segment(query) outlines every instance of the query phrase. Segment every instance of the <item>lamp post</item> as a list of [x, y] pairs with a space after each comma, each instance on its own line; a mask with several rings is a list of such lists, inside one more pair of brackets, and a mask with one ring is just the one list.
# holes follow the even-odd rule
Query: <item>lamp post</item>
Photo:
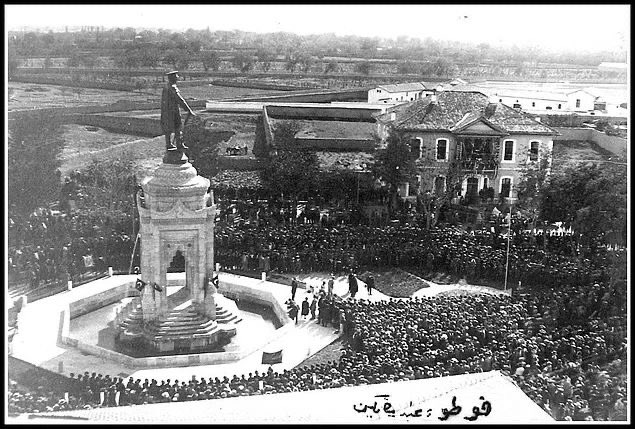
[[511, 235], [511, 218], [512, 212], [511, 203], [510, 206], [509, 216], [508, 229], [507, 246], [506, 261], [505, 276], [504, 287], [504, 291], [506, 291], [507, 287], [508, 276], [509, 258], [510, 241]]

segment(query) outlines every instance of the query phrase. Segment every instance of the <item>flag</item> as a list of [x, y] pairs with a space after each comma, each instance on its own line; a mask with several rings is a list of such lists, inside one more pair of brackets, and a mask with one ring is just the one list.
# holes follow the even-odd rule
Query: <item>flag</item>
[[135, 284], [135, 288], [139, 291], [143, 290], [147, 283], [141, 280], [142, 279], [137, 279]]
[[153, 282], [153, 286], [156, 291], [161, 292], [163, 291], [163, 289], [160, 285], [155, 282], [154, 284]]
[[263, 352], [262, 359], [262, 364], [272, 364], [281, 363], [282, 361], [282, 350], [278, 350], [280, 351], [272, 352], [274, 353]]

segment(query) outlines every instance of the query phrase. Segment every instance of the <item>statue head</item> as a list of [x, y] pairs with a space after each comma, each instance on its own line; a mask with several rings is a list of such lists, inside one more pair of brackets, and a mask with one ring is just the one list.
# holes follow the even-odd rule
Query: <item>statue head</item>
[[179, 77], [178, 72], [178, 71], [174, 70], [176, 71], [171, 71], [167, 73], [166, 74], [168, 78], [168, 82], [171, 83], [176, 83]]

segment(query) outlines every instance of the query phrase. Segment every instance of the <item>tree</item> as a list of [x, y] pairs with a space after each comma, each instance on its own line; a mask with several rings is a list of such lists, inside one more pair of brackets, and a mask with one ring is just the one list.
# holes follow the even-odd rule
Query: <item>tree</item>
[[411, 61], [403, 61], [405, 62], [400, 62], [397, 68], [398, 75], [399, 74], [415, 74], [419, 72], [419, 69], [415, 63]]
[[410, 147], [404, 139], [401, 132], [392, 126], [388, 131], [385, 147], [382, 147], [376, 151], [375, 160], [372, 170], [375, 177], [383, 182], [388, 184], [391, 198], [390, 211], [394, 210], [396, 206], [397, 200], [398, 189], [400, 185], [411, 180], [416, 170], [415, 162], [411, 152]]
[[88, 181], [82, 191], [85, 196], [84, 201], [88, 208], [97, 211], [105, 211], [111, 214], [116, 213], [120, 215], [131, 212], [134, 203], [133, 196], [135, 191], [134, 168], [131, 153], [123, 153], [118, 159], [110, 160], [94, 160], [85, 170], [83, 175]]
[[253, 69], [254, 65], [254, 61], [253, 57], [244, 53], [239, 53], [233, 58], [232, 63], [234, 67], [242, 72], [247, 72]]
[[[457, 159], [448, 159], [447, 168], [443, 170], [442, 174], [445, 178], [445, 188], [442, 190], [435, 189], [434, 192], [427, 190], [418, 193], [417, 198], [417, 208], [424, 216], [426, 229], [434, 228], [440, 219], [441, 212], [452, 200], [457, 194], [457, 190], [461, 190], [461, 185], [465, 177], [466, 173]], [[419, 171], [421, 176], [422, 183], [434, 186], [436, 177], [439, 177], [439, 171], [435, 168], [436, 166], [430, 162], [424, 162]]]
[[71, 68], [79, 67], [81, 61], [81, 57], [78, 51], [72, 51], [69, 55], [66, 62], [66, 67]]
[[339, 70], [339, 66], [337, 62], [333, 61], [330, 61], [325, 65], [324, 70], [324, 74], [333, 73], [337, 73]]
[[609, 234], [617, 234], [625, 238], [627, 231], [626, 223], [627, 215], [627, 175], [626, 166], [607, 163], [601, 164], [590, 162], [582, 166], [576, 165], [568, 167], [553, 174], [545, 188], [541, 213], [544, 220], [551, 222], [564, 222], [571, 223], [576, 233], [580, 234], [580, 242], [587, 246], [604, 241]]
[[205, 122], [197, 116], [191, 118], [184, 127], [183, 134], [183, 141], [189, 147], [188, 154], [191, 160], [190, 161], [200, 175], [209, 178], [213, 177], [219, 170], [218, 158], [220, 138], [216, 135], [212, 133], [206, 128]]
[[19, 65], [19, 63], [17, 59], [14, 55], [10, 54], [8, 56], [7, 63], [8, 71], [7, 69], [8, 74], [8, 78], [10, 79], [14, 77], [16, 72]]
[[272, 63], [275, 59], [275, 55], [268, 50], [264, 48], [257, 49], [256, 56], [257, 60], [262, 63], [262, 69], [266, 72], [270, 70]]
[[140, 50], [139, 61], [142, 66], [154, 68], [158, 66], [161, 59], [161, 55], [159, 50], [155, 47], [151, 47], [149, 48]]
[[301, 69], [303, 73], [307, 73], [310, 69], [314, 63], [314, 59], [311, 55], [305, 54], [304, 54], [299, 57], [299, 62]]
[[278, 124], [274, 132], [274, 143], [278, 153], [271, 157], [261, 174], [261, 179], [265, 188], [275, 197], [287, 195], [291, 198], [293, 206], [297, 205], [298, 199], [303, 196], [308, 197], [315, 189], [319, 172], [317, 155], [311, 151], [298, 150], [295, 146], [295, 135], [299, 129], [298, 123], [293, 122]]
[[211, 69], [214, 71], [218, 71], [220, 67], [221, 61], [219, 56], [216, 52], [212, 51], [204, 51], [201, 56], [202, 63], [205, 71]]
[[46, 113], [31, 112], [22, 114], [16, 119], [10, 119], [8, 125], [8, 149], [7, 153], [8, 173], [8, 201], [10, 206], [22, 213], [27, 213], [35, 208], [40, 207], [57, 200], [59, 194], [60, 178], [58, 174], [60, 163], [58, 156], [64, 145], [62, 133], [62, 118], [54, 114]]
[[548, 184], [550, 174], [551, 158], [551, 152], [542, 153], [538, 162], [528, 162], [522, 167], [519, 181], [516, 187], [518, 198], [517, 210], [524, 217], [530, 220], [530, 228], [532, 231], [532, 240], [535, 245], [535, 231], [538, 219], [540, 218], [545, 190]]
[[369, 75], [371, 71], [372, 65], [369, 61], [365, 61], [357, 64], [356, 63], [355, 70], [357, 72], [365, 75]]
[[293, 51], [289, 52], [288, 52], [285, 58], [286, 63], [285, 67], [287, 71], [294, 72], [299, 62], [299, 54]]

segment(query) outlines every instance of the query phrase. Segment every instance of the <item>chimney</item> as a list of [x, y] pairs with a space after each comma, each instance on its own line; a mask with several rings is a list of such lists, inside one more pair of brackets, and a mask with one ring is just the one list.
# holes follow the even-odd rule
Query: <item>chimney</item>
[[390, 115], [390, 121], [395, 121], [396, 119], [396, 114], [395, 112], [391, 112]]
[[490, 102], [485, 108], [484, 112], [484, 116], [487, 118], [491, 117], [495, 112], [497, 107], [497, 105], [496, 103], [492, 103]]

